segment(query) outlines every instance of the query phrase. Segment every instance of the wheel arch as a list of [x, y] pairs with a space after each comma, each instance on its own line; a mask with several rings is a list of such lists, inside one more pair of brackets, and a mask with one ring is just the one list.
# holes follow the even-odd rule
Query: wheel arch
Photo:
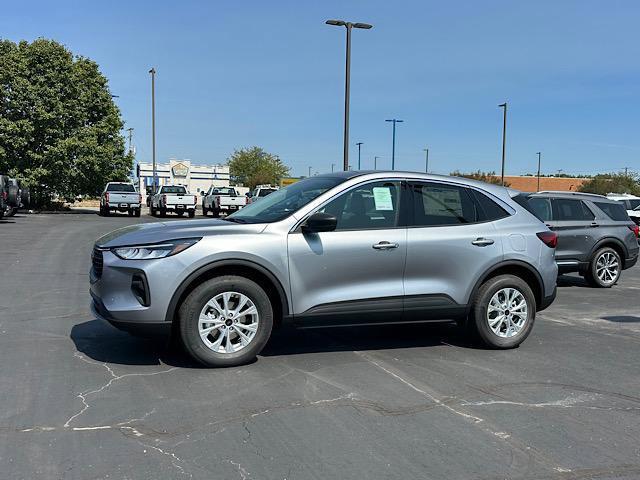
[[203, 266], [190, 274], [179, 286], [175, 291], [170, 301], [165, 319], [168, 322], [174, 322], [176, 315], [181, 304], [194, 287], [209, 279], [223, 275], [238, 275], [251, 279], [263, 287], [270, 298], [276, 297], [279, 301], [273, 302], [274, 312], [274, 321], [278, 321], [289, 314], [289, 304], [284, 288], [281, 283], [273, 273], [263, 266], [249, 260], [237, 259], [227, 259], [213, 262]]
[[469, 298], [469, 308], [472, 308], [473, 300], [482, 284], [490, 279], [500, 275], [509, 274], [517, 276], [525, 281], [531, 288], [534, 294], [537, 311], [544, 302], [544, 283], [541, 276], [533, 266], [523, 261], [515, 260], [507, 260], [494, 265], [487, 270], [476, 282]]
[[598, 241], [590, 251], [588, 259], [589, 263], [591, 263], [595, 254], [598, 250], [602, 248], [607, 247], [613, 248], [617, 252], [620, 257], [622, 264], [622, 269], [626, 268], [625, 267], [625, 261], [628, 256], [628, 250], [624, 243], [618, 239], [614, 237], [604, 237]]

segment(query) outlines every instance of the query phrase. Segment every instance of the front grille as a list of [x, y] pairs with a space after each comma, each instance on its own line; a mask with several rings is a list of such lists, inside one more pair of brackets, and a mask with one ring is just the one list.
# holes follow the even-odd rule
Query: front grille
[[91, 257], [93, 270], [96, 277], [99, 278], [101, 277], [103, 268], [103, 254], [101, 250], [94, 246]]

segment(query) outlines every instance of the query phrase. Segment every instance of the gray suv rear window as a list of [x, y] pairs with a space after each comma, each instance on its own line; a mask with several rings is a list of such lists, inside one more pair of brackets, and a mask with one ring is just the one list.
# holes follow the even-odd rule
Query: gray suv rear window
[[613, 220], [621, 221], [630, 220], [626, 211], [623, 205], [619, 204], [604, 202], [594, 202], [597, 207], [599, 208], [608, 216]]

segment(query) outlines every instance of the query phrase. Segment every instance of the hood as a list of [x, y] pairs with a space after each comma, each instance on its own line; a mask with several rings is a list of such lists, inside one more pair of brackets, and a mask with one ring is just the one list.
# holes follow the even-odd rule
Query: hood
[[139, 224], [118, 229], [103, 236], [96, 241], [96, 246], [110, 248], [121, 246], [161, 243], [166, 241], [184, 238], [204, 237], [214, 235], [241, 234], [252, 234], [259, 233], [265, 228], [266, 224], [248, 224], [244, 225], [216, 219], [217, 220], [194, 220]]

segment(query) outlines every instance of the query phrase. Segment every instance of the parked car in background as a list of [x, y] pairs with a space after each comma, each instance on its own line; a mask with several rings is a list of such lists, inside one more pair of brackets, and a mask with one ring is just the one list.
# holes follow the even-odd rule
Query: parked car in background
[[94, 313], [119, 328], [133, 332], [178, 331], [189, 354], [207, 366], [233, 366], [251, 361], [268, 341], [274, 324], [286, 319], [300, 326], [346, 325], [416, 321], [457, 320], [490, 347], [503, 349], [518, 346], [531, 332], [537, 311], [545, 309], [555, 298], [557, 271], [554, 255], [557, 235], [510, 197], [518, 192], [473, 180], [416, 173], [350, 171], [311, 177], [283, 188], [229, 216], [187, 225], [183, 222], [144, 224], [113, 232], [97, 240], [93, 250], [90, 288]]
[[0, 174], [0, 194], [3, 198], [3, 203], [1, 211], [3, 217], [7, 215], [9, 216], [14, 215], [17, 210], [20, 206], [20, 190], [18, 182], [14, 179], [5, 174]]
[[231, 187], [217, 187], [211, 186], [207, 192], [203, 192], [202, 207], [202, 212], [204, 216], [207, 216], [208, 212], [211, 212], [213, 217], [219, 217], [221, 213], [232, 213], [244, 207], [247, 203], [247, 197], [244, 195], [239, 195], [235, 188]]
[[109, 216], [111, 211], [127, 212], [131, 216], [139, 217], [141, 213], [142, 196], [136, 189], [132, 183], [124, 182], [110, 182], [106, 184], [100, 199], [100, 215], [105, 216]]
[[9, 194], [8, 196], [10, 199], [5, 206], [4, 211], [4, 215], [9, 216], [13, 216], [22, 208], [27, 208], [30, 204], [30, 192], [28, 187], [23, 187], [20, 181], [17, 179], [8, 177], [9, 190]]
[[165, 185], [160, 187], [157, 193], [151, 197], [150, 208], [151, 215], [154, 216], [158, 214], [163, 218], [169, 212], [175, 213], [179, 216], [183, 216], [186, 211], [191, 219], [195, 216], [195, 212], [197, 201], [197, 196], [188, 193], [186, 187], [179, 185]]
[[629, 194], [617, 194], [611, 193], [607, 194], [607, 198], [618, 201], [623, 204], [629, 216], [636, 224], [640, 225], [640, 197]]
[[261, 198], [269, 195], [279, 190], [279, 187], [270, 185], [258, 185], [254, 190], [247, 194], [247, 203], [249, 204], [255, 202]]
[[569, 192], [541, 192], [532, 194], [521, 194], [518, 198], [519, 202], [547, 224], [551, 230], [558, 234], [558, 244], [556, 250], [556, 260], [560, 273], [579, 272], [592, 286], [606, 288], [613, 286], [619, 279], [622, 271], [635, 265], [638, 259], [638, 226], [631, 221], [622, 204], [601, 195]]

